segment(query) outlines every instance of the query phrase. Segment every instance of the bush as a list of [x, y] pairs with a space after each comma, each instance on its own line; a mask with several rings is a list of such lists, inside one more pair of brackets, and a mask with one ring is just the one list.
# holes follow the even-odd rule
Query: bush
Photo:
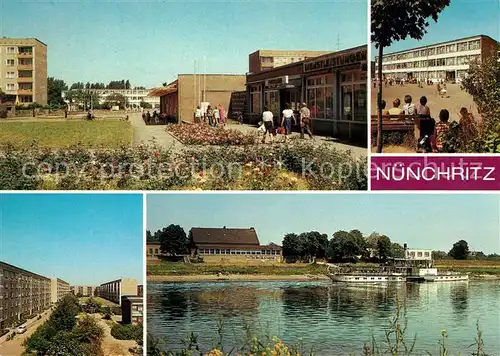
[[122, 340], [134, 340], [142, 343], [143, 337], [143, 329], [142, 324], [135, 325], [133, 324], [114, 324], [111, 330], [111, 334], [115, 339]]
[[255, 144], [257, 135], [252, 134], [246, 134], [238, 130], [229, 129], [225, 129], [221, 127], [214, 128], [206, 124], [174, 124], [172, 125], [168, 125], [166, 130], [170, 132], [183, 143], [189, 145], [244, 145]]
[[173, 190], [177, 189], [198, 190], [367, 190], [367, 158], [358, 159], [353, 157], [350, 152], [339, 151], [327, 145], [317, 146], [303, 140], [292, 140], [289, 144], [271, 146], [263, 150], [261, 146], [256, 145], [223, 147], [213, 146], [189, 147], [182, 151], [174, 153], [170, 150], [154, 146], [124, 147], [120, 149], [88, 150], [78, 146], [57, 151], [36, 149], [20, 150], [7, 149], [4, 155], [0, 156], [0, 189], [5, 190], [151, 190]]

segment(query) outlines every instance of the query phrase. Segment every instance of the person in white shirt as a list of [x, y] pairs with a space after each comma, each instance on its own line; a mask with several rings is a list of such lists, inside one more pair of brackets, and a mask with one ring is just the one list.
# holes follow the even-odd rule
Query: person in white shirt
[[201, 106], [197, 106], [197, 107], [194, 114], [195, 118], [195, 123], [201, 123], [202, 113], [200, 107]]
[[282, 119], [281, 126], [285, 128], [285, 140], [287, 140], [288, 136], [291, 132], [292, 118], [293, 120], [294, 114], [292, 109], [291, 111], [290, 104], [286, 103], [285, 108], [282, 113], [283, 114]]
[[406, 95], [404, 99], [405, 103], [404, 107], [403, 105], [403, 110], [405, 115], [414, 115], [415, 113], [415, 107], [413, 103], [412, 104], [412, 99], [410, 95]]
[[217, 106], [215, 106], [213, 111], [214, 117], [214, 126], [217, 126], [219, 123], [220, 118], [219, 115], [219, 110]]
[[264, 111], [262, 115], [262, 119], [265, 129], [264, 135], [263, 136], [262, 143], [265, 143], [266, 135], [267, 134], [269, 134], [269, 136], [272, 143], [273, 137], [273, 126], [274, 128], [273, 119], [273, 112], [269, 111], [268, 107], [264, 107]]

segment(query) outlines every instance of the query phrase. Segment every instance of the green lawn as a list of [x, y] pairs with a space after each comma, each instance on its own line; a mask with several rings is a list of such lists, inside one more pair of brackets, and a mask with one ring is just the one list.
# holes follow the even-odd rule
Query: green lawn
[[25, 122], [17, 121], [0, 121], [0, 148], [10, 144], [17, 148], [33, 146], [34, 139], [38, 147], [51, 148], [64, 148], [78, 144], [88, 148], [116, 148], [126, 145], [130, 145], [132, 141], [132, 128], [129, 122], [109, 119], [105, 121], [89, 121], [79, 120], [77, 121], [65, 120], [50, 122], [46, 121], [40, 122], [31, 121]]
[[326, 266], [314, 264], [288, 264], [253, 266], [237, 265], [225, 266], [209, 264], [190, 264], [166, 262], [162, 262], [158, 264], [148, 264], [147, 269], [149, 275], [198, 275], [222, 273], [235, 274], [273, 275], [304, 275], [308, 274], [315, 275], [320, 275], [326, 273]]

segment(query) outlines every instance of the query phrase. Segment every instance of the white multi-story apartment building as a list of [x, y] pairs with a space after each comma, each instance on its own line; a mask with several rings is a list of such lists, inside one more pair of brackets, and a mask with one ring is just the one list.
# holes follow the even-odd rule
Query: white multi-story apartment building
[[[483, 61], [489, 57], [498, 55], [499, 51], [499, 44], [496, 40], [484, 35], [477, 36], [459, 39], [415, 48], [386, 54], [382, 58], [382, 72], [384, 77], [388, 79], [423, 80], [460, 82], [465, 77], [471, 61]], [[378, 75], [378, 56], [375, 59], [375, 75]]]
[[81, 90], [88, 93], [97, 94], [99, 97], [99, 103], [102, 104], [106, 101], [108, 96], [112, 94], [120, 94], [124, 96], [127, 100], [128, 106], [130, 108], [139, 108], [141, 102], [145, 102], [150, 104], [154, 108], [159, 108], [160, 104], [160, 97], [154, 96], [149, 96], [151, 89], [73, 89], [62, 93], [62, 96], [66, 103], [70, 103], [66, 98], [69, 91], [75, 92]]
[[61, 279], [57, 278], [51, 278], [51, 299], [52, 303], [55, 303], [67, 294], [71, 293], [70, 292], [70, 284]]
[[47, 45], [39, 40], [34, 38], [5, 38], [0, 38], [0, 88], [5, 94], [9, 96], [9, 100], [20, 105], [27, 105], [34, 102], [43, 105], [47, 105]]
[[117, 304], [121, 304], [122, 296], [137, 296], [138, 289], [137, 286], [137, 281], [134, 279], [120, 279], [101, 284], [98, 289], [99, 296], [103, 298], [113, 302]]

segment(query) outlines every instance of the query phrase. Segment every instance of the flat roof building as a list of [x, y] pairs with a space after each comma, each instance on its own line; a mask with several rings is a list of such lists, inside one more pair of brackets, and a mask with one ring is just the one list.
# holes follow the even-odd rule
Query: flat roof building
[[[473, 61], [483, 61], [487, 58], [498, 55], [498, 42], [489, 36], [479, 35], [425, 46], [418, 47], [396, 52], [384, 54], [382, 58], [382, 72], [384, 77], [388, 79], [422, 80], [459, 82], [465, 77], [469, 68], [469, 64]], [[378, 72], [378, 56], [375, 59], [375, 78]]]
[[298, 50], [267, 50], [259, 49], [249, 55], [249, 73], [259, 73], [262, 71], [305, 60], [311, 58], [330, 53], [332, 51], [320, 51]]
[[143, 296], [122, 296], [121, 300], [122, 318], [122, 324], [139, 324], [143, 322]]
[[51, 279], [0, 261], [0, 330], [11, 327], [40, 313], [51, 307]]
[[107, 282], [100, 285], [98, 290], [99, 296], [110, 301], [115, 303], [120, 304], [122, 296], [136, 296], [138, 291], [137, 286], [137, 281], [134, 279], [118, 279], [118, 280]]
[[160, 242], [154, 241], [147, 241], [146, 244], [146, 255], [148, 259], [153, 259], [158, 258], [161, 254], [161, 246]]
[[245, 75], [219, 74], [202, 74], [198, 75], [190, 74], [179, 74], [177, 80], [170, 83], [165, 87], [151, 92], [155, 95], [160, 96], [160, 112], [172, 116], [176, 117], [179, 122], [183, 121], [194, 122], [194, 114], [196, 107], [205, 103], [213, 107], [222, 104], [228, 114], [230, 109], [231, 93], [245, 90]]
[[71, 293], [70, 292], [70, 288], [69, 283], [66, 282], [61, 279], [57, 278], [51, 278], [51, 303], [55, 303], [67, 294]]
[[0, 88], [8, 95], [14, 98], [16, 104], [20, 105], [29, 104], [35, 102], [42, 105], [47, 105], [47, 45], [36, 38], [0, 38]]
[[75, 296], [90, 297], [95, 296], [97, 287], [95, 286], [70, 286], [70, 292], [74, 294]]
[[310, 110], [313, 133], [336, 137], [367, 146], [367, 140], [367, 46], [357, 47], [327, 54], [256, 73], [247, 74], [246, 87], [247, 95], [246, 99], [245, 120], [251, 123], [260, 122], [264, 106], [268, 107], [275, 119], [275, 125], [280, 121], [286, 104], [290, 104], [297, 116], [301, 103], [305, 102]]
[[106, 102], [108, 96], [112, 94], [118, 94], [122, 95], [126, 98], [128, 107], [131, 108], [139, 108], [142, 101], [150, 104], [154, 108], [158, 108], [160, 103], [160, 97], [149, 94], [153, 91], [150, 89], [73, 89], [62, 92], [61, 96], [65, 101], [69, 105], [77, 105], [82, 103], [75, 102], [71, 104], [68, 98], [68, 93], [74, 93], [80, 91], [92, 94], [96, 94], [98, 97], [99, 104], [102, 104]]

